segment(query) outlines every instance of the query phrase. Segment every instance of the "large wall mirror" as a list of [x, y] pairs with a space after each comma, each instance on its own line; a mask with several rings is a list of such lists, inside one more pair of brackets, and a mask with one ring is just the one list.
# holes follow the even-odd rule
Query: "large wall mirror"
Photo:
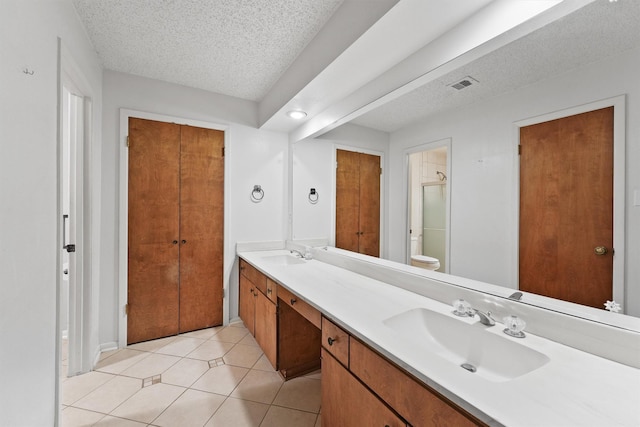
[[[637, 81], [640, 64], [640, 33], [636, 29], [640, 18], [640, 2], [597, 0], [553, 22], [437, 78], [408, 93], [354, 118], [350, 122], [319, 137], [293, 143], [292, 239], [330, 238], [335, 214], [334, 205], [335, 147], [348, 145], [385, 152], [382, 257], [408, 263], [410, 246], [407, 206], [409, 157], [417, 148], [432, 141], [451, 140], [447, 154], [450, 169], [444, 171], [450, 191], [450, 244], [446, 266], [450, 274], [478, 280], [507, 288], [504, 295], [518, 288], [520, 186], [518, 146], [520, 128], [530, 124], [609, 106], [614, 106], [613, 224], [616, 261], [613, 267], [614, 294], [628, 315], [640, 318], [640, 213], [640, 86]], [[597, 309], [566, 303], [555, 304], [550, 299], [546, 307], [640, 331], [638, 320]], [[319, 189], [321, 203], [311, 205], [306, 199], [311, 187]], [[553, 253], [537, 264], [542, 275], [546, 266], [554, 263]], [[577, 282], [570, 285], [580, 287], [586, 284]]]

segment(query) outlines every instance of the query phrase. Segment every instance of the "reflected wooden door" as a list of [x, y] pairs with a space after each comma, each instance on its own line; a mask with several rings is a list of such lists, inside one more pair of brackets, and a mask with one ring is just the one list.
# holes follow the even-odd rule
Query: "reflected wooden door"
[[336, 178], [336, 247], [355, 252], [359, 252], [359, 220], [360, 198], [359, 153], [350, 151], [341, 150], [337, 150], [336, 157], [337, 161]]
[[128, 248], [128, 295], [127, 340], [132, 343], [178, 334], [179, 316], [179, 223], [180, 125], [157, 122], [148, 120], [129, 118], [129, 137]]
[[336, 247], [373, 256], [379, 256], [380, 226], [380, 176], [381, 172], [379, 156], [343, 150], [337, 150], [336, 157], [337, 161], [336, 178]]
[[520, 133], [521, 152], [520, 163], [520, 219], [519, 286], [521, 290], [603, 309], [606, 301], [612, 299], [613, 245], [613, 107], [611, 107], [521, 128]]
[[360, 228], [359, 253], [375, 256], [379, 256], [380, 226], [380, 177], [381, 173], [380, 160], [379, 156], [361, 153], [359, 158], [360, 162], [360, 170], [359, 192], [360, 200], [359, 219]]

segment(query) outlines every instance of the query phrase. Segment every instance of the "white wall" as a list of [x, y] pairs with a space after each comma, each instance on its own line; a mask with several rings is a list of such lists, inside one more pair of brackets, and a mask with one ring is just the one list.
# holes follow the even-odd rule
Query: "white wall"
[[[633, 192], [640, 190], [640, 88], [637, 83], [637, 73], [640, 68], [640, 50], [636, 49], [601, 61], [488, 100], [434, 116], [423, 122], [391, 134], [390, 206], [404, 206], [403, 188], [405, 153], [406, 148], [429, 141], [452, 137], [452, 169], [448, 177], [452, 188], [451, 223], [451, 273], [509, 287], [516, 287], [513, 279], [517, 265], [517, 220], [514, 207], [517, 202], [517, 182], [514, 178], [517, 169], [514, 122], [620, 95], [627, 94], [626, 175], [626, 254], [625, 280], [629, 314], [640, 315], [640, 265], [636, 260], [640, 259], [640, 207], [633, 205]], [[397, 208], [390, 211], [390, 259], [401, 261], [405, 259], [404, 231], [406, 227], [405, 208]]]
[[[235, 264], [235, 245], [237, 241], [282, 240], [286, 239], [286, 221], [287, 201], [286, 192], [288, 141], [286, 134], [263, 131], [255, 128], [257, 108], [255, 103], [205, 91], [117, 72], [104, 71], [103, 137], [102, 166], [104, 171], [102, 198], [102, 271], [100, 299], [100, 341], [104, 346], [117, 342], [119, 321], [126, 321], [118, 307], [119, 211], [119, 160], [120, 156], [119, 133], [120, 128], [119, 113], [121, 108], [204, 122], [226, 126], [226, 188], [230, 190], [225, 193], [227, 240], [225, 244], [225, 270], [229, 272], [230, 300], [230, 319], [237, 317], [238, 272]], [[249, 197], [254, 184], [260, 184], [265, 192], [264, 202], [258, 204], [252, 203]]]
[[[70, 2], [53, 0], [43, 1], [3, 0], [0, 4], [0, 159], [0, 268], [2, 272], [0, 308], [0, 426], [53, 426], [56, 407], [56, 287], [58, 245], [57, 178], [58, 157], [57, 153], [58, 65], [58, 36], [85, 76], [94, 100], [93, 149], [100, 146], [101, 67]], [[25, 66], [34, 71], [33, 76], [22, 73]], [[94, 170], [96, 178], [99, 182], [99, 170]]]

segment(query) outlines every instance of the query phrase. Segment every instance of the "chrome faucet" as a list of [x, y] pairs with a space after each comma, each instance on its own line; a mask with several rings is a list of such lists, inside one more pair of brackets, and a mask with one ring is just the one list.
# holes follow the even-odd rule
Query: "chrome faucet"
[[300, 251], [296, 250], [290, 250], [290, 253], [296, 253], [299, 258], [303, 258], [303, 259], [305, 258], [304, 254]]
[[491, 312], [489, 311], [488, 310], [486, 314], [476, 309], [471, 308], [470, 313], [473, 316], [478, 315], [480, 319], [480, 323], [487, 326], [491, 326], [495, 325], [495, 321], [491, 315]]
[[519, 292], [515, 292], [508, 297], [509, 299], [513, 300], [520, 301], [523, 295], [523, 293], [518, 291]]

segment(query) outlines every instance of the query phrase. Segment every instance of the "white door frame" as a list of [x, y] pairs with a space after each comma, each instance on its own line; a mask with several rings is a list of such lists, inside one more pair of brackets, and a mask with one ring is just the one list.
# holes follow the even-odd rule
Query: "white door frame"
[[433, 150], [442, 147], [446, 147], [447, 151], [447, 160], [446, 211], [445, 252], [446, 256], [445, 273], [450, 273], [452, 264], [450, 246], [451, 225], [450, 221], [451, 215], [451, 199], [452, 157], [451, 152], [453, 139], [449, 138], [442, 139], [410, 147], [404, 150], [404, 162], [403, 167], [404, 169], [403, 176], [407, 177], [403, 181], [404, 206], [405, 210], [405, 231], [404, 235], [405, 241], [405, 262], [410, 265], [411, 259], [411, 243], [409, 230], [411, 226], [411, 214], [409, 205], [411, 194], [409, 183], [411, 179], [411, 172], [409, 168], [409, 159], [410, 155], [415, 153]]
[[69, 145], [69, 208], [67, 220], [63, 216], [63, 233], [66, 227], [68, 237], [63, 236], [63, 244], [75, 244], [77, 251], [69, 253], [68, 276], [68, 370], [67, 375], [74, 375], [83, 372], [83, 327], [84, 263], [83, 226], [84, 220], [83, 199], [83, 174], [84, 166], [82, 161], [84, 152], [84, 98], [77, 88], [65, 81], [64, 86], [64, 95], [69, 94], [69, 98], [62, 100], [66, 110], [62, 113], [64, 127], [63, 132], [64, 143]]
[[[69, 316], [69, 376], [87, 372], [93, 368], [98, 352], [97, 342], [98, 338], [93, 328], [97, 311], [97, 294], [94, 290], [96, 269], [94, 267], [97, 255], [94, 251], [94, 241], [95, 229], [98, 225], [94, 218], [96, 207], [93, 203], [94, 199], [93, 173], [92, 128], [93, 117], [91, 88], [79, 67], [60, 39], [58, 39], [58, 110], [58, 170], [57, 174], [58, 222], [58, 234], [59, 238], [57, 271], [56, 332], [56, 370], [59, 371], [60, 359], [59, 347], [61, 342], [60, 311], [62, 260], [62, 195], [61, 191], [63, 124], [63, 92], [64, 87], [77, 96], [82, 97], [81, 123], [76, 123], [77, 141], [76, 153], [77, 157], [76, 182], [76, 241], [70, 242], [76, 245], [75, 255], [77, 267], [76, 284], [75, 289], [69, 289], [71, 294], [69, 312], [74, 314]], [[56, 393], [59, 385], [59, 372], [56, 378]]]
[[223, 255], [223, 324], [227, 325], [229, 321], [229, 276], [231, 268], [226, 260], [228, 255], [227, 246], [229, 239], [229, 227], [225, 226], [229, 213], [230, 205], [228, 198], [230, 194], [229, 163], [230, 150], [227, 143], [229, 139], [229, 126], [185, 118], [127, 109], [122, 108], [120, 112], [119, 139], [118, 145], [119, 155], [119, 211], [118, 234], [118, 296], [117, 300], [118, 338], [118, 348], [124, 348], [127, 344], [127, 316], [126, 312], [128, 285], [128, 179], [129, 163], [127, 142], [129, 118], [138, 118], [224, 131], [225, 156], [224, 161], [224, 218], [223, 222], [224, 232]]
[[[622, 306], [622, 312], [626, 313], [624, 278], [625, 260], [626, 255], [625, 250], [625, 183], [626, 171], [625, 158], [626, 136], [626, 94], [615, 97], [601, 100], [518, 121], [514, 123], [515, 158], [513, 182], [520, 183], [520, 160], [517, 152], [517, 147], [520, 143], [520, 128], [578, 114], [614, 106], [613, 138], [613, 247], [615, 251], [613, 258], [613, 299]], [[513, 253], [519, 254], [519, 221], [514, 221], [515, 228]], [[514, 262], [512, 282], [517, 284], [519, 277], [519, 257], [516, 255]], [[514, 200], [520, 201], [519, 184], [514, 187], [515, 195]], [[514, 218], [519, 218], [519, 203], [514, 203]]]

